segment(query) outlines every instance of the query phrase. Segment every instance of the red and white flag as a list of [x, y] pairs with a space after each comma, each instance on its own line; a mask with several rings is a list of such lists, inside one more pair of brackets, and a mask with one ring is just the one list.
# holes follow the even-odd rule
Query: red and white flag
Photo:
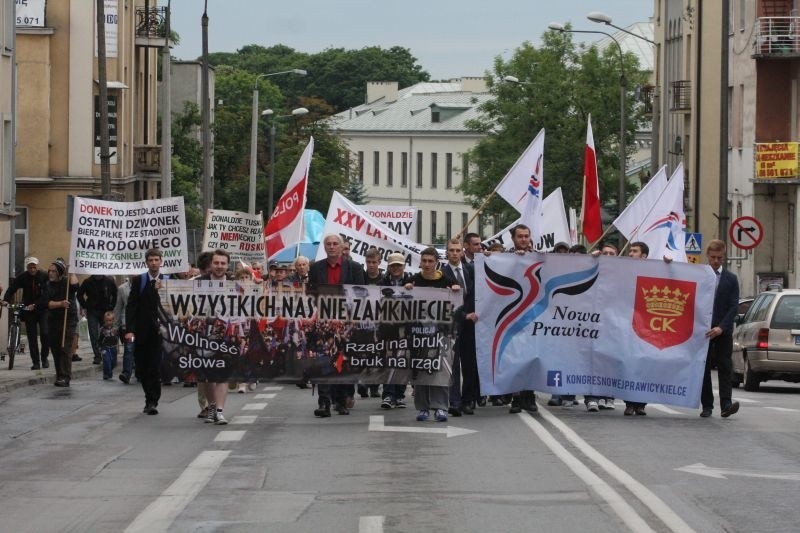
[[587, 133], [584, 160], [584, 180], [582, 206], [582, 231], [588, 243], [593, 243], [599, 240], [602, 235], [602, 225], [600, 208], [599, 185], [596, 156], [590, 115], [587, 122]]
[[284, 192], [276, 204], [271, 217], [264, 230], [266, 250], [268, 259], [301, 241], [303, 236], [303, 214], [306, 202], [306, 195], [309, 169], [314, 147], [314, 140], [312, 136], [294, 170]]

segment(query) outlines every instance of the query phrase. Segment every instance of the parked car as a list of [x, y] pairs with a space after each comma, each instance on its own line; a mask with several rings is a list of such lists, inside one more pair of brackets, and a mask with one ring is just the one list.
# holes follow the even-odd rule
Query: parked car
[[758, 391], [761, 382], [775, 379], [793, 382], [800, 382], [800, 289], [783, 289], [781, 290], [763, 292], [756, 297], [743, 317], [737, 317], [733, 335], [733, 384], [736, 388], [742, 383], [746, 391]]

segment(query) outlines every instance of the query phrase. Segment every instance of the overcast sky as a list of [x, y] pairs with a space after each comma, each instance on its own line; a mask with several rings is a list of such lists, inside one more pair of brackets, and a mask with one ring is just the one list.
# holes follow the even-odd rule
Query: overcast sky
[[[537, 43], [550, 22], [572, 22], [574, 29], [616, 31], [606, 26], [588, 21], [585, 15], [591, 11], [601, 11], [611, 16], [614, 24], [622, 27], [649, 20], [653, 12], [653, 0], [407, 0], [401, 3], [377, 0], [207, 0], [209, 20], [209, 52], [235, 51], [245, 45], [256, 44], [267, 47], [281, 43], [303, 52], [318, 52], [330, 47], [357, 48], [378, 45], [386, 48], [397, 45], [407, 47], [433, 79], [446, 79], [464, 76], [480, 76], [491, 67], [493, 59], [497, 54], [507, 58], [525, 39]], [[195, 59], [201, 55], [201, 22], [204, 0], [172, 0], [172, 27], [180, 36], [181, 44], [173, 50], [173, 56], [185, 60]], [[588, 35], [589, 40], [603, 37]]]

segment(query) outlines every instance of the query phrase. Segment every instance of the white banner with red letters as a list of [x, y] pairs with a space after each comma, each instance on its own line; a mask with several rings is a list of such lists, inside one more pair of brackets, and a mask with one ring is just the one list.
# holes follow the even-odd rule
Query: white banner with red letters
[[399, 234], [413, 239], [416, 234], [416, 216], [417, 208], [412, 206], [392, 206], [358, 205], [359, 208], [391, 229]]
[[708, 343], [705, 334], [710, 328], [716, 278], [709, 266], [644, 260], [622, 257], [596, 257], [572, 254], [527, 254], [495, 253], [488, 256], [476, 255], [476, 312], [480, 318], [476, 324], [477, 356], [482, 394], [504, 394], [528, 389], [558, 394], [578, 394], [615, 397], [624, 400], [696, 407], [699, 401]]
[[156, 248], [163, 252], [162, 272], [168, 274], [188, 271], [186, 227], [183, 197], [175, 197], [135, 202], [114, 202], [76, 196], [74, 204], [69, 265], [71, 273], [82, 274], [128, 275], [141, 273], [147, 270], [145, 254], [148, 249]]
[[209, 209], [207, 212], [203, 237], [202, 251], [221, 249], [230, 252], [232, 262], [241, 262], [248, 263], [265, 261], [265, 243], [263, 235], [263, 221], [261, 213], [253, 214], [225, 210]]

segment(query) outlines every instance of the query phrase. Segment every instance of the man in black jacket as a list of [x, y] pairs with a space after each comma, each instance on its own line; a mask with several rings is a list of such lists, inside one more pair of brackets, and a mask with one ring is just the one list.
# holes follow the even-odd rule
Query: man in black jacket
[[81, 283], [77, 296], [78, 302], [84, 311], [88, 322], [89, 335], [94, 356], [92, 364], [101, 364], [101, 355], [99, 343], [99, 329], [103, 322], [103, 317], [106, 312], [115, 310], [117, 295], [117, 288], [113, 278], [103, 275], [92, 275]]
[[[328, 234], [322, 239], [327, 258], [316, 262], [309, 269], [309, 287], [313, 292], [321, 285], [365, 284], [364, 269], [357, 263], [343, 256], [343, 242], [340, 236], [336, 234]], [[348, 415], [349, 411], [346, 405], [347, 397], [354, 395], [355, 389], [354, 385], [340, 384], [330, 385], [321, 383], [318, 387], [318, 402], [319, 408], [314, 411], [314, 415], [318, 417], [330, 417], [331, 401], [335, 403], [337, 414]]]
[[32, 364], [32, 370], [49, 367], [48, 357], [49, 349], [49, 344], [47, 322], [47, 305], [37, 304], [44, 294], [48, 278], [46, 273], [38, 269], [39, 260], [33, 256], [25, 258], [26, 271], [14, 278], [3, 296], [3, 305], [7, 304], [13, 297], [15, 292], [22, 288], [22, 303], [25, 307], [23, 318], [25, 323]]
[[160, 371], [162, 347], [158, 321], [159, 298], [158, 291], [160, 281], [166, 277], [160, 271], [162, 260], [162, 252], [158, 249], [149, 249], [145, 256], [148, 271], [133, 278], [125, 314], [126, 326], [125, 342], [134, 342], [135, 374], [142, 386], [146, 401], [143, 413], [150, 415], [158, 414], [157, 406], [161, 395], [161, 378]]

